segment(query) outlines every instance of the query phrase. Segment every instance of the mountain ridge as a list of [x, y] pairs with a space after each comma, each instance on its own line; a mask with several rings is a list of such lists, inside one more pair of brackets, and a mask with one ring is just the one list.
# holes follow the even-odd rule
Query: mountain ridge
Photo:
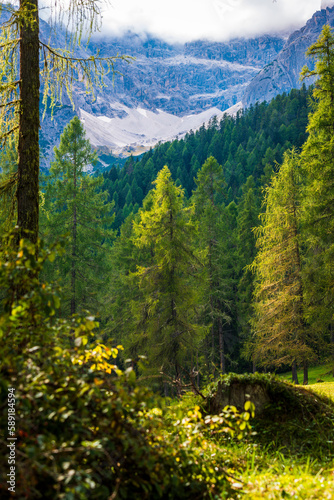
[[[314, 69], [314, 61], [306, 56], [306, 51], [318, 38], [324, 25], [327, 24], [333, 28], [334, 26], [334, 7], [328, 7], [316, 12], [307, 22], [304, 26], [290, 35], [285, 45], [277, 56], [270, 64], [265, 66], [248, 85], [242, 98], [243, 107], [247, 107], [258, 102], [269, 101], [276, 96], [284, 92], [288, 92], [293, 88], [301, 88], [302, 82], [300, 79], [300, 74], [304, 65], [307, 65], [311, 70]], [[315, 77], [307, 78], [306, 85], [308, 86], [314, 83]]]

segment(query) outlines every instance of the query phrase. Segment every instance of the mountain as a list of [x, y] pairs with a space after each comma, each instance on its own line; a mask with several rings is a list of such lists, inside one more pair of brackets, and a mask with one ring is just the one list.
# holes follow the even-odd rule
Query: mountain
[[101, 56], [113, 54], [127, 54], [136, 58], [132, 64], [119, 68], [123, 76], [115, 78], [114, 86], [110, 91], [110, 97], [130, 107], [141, 107], [152, 110], [157, 109], [180, 116], [191, 113], [197, 113], [216, 106], [223, 111], [240, 101], [246, 85], [264, 65], [274, 59], [284, 45], [285, 39], [279, 36], [264, 36], [251, 40], [233, 40], [228, 43], [198, 41], [181, 45], [170, 45], [163, 41], [144, 35], [140, 36], [133, 33], [127, 33], [123, 37], [106, 39], [96, 38], [90, 44], [89, 48], [94, 52], [98, 50]]
[[[262, 69], [259, 73], [249, 84], [246, 89], [242, 100], [243, 106], [248, 107], [256, 102], [269, 101], [275, 96], [284, 92], [288, 92], [293, 88], [300, 88], [302, 83], [299, 79], [300, 73], [304, 65], [307, 65], [310, 69], [314, 69], [314, 62], [311, 58], [307, 58], [305, 54], [309, 46], [315, 42], [319, 36], [324, 25], [327, 24], [334, 28], [334, 7], [327, 7], [334, 4], [327, 1], [322, 4], [325, 8], [315, 13], [305, 26], [290, 35], [283, 48], [276, 58]], [[314, 82], [314, 79], [308, 78], [305, 82], [307, 86]]]
[[[234, 113], [241, 107], [235, 105], [240, 101], [246, 86], [265, 64], [273, 60], [284, 46], [286, 37], [282, 35], [266, 35], [249, 40], [241, 39], [223, 43], [204, 41], [199, 41], [183, 44], [170, 44], [147, 35], [139, 35], [130, 32], [121, 37], [94, 37], [85, 49], [81, 49], [80, 56], [89, 55], [99, 52], [101, 57], [119, 54], [125, 54], [135, 58], [131, 64], [116, 61], [114, 78], [109, 75], [106, 79], [106, 86], [101, 89], [97, 88], [95, 101], [86, 94], [83, 84], [76, 83], [73, 97], [75, 110], [65, 96], [62, 107], [57, 108], [52, 121], [48, 112], [42, 126], [42, 143], [45, 154], [45, 165], [52, 150], [56, 137], [59, 138], [64, 126], [76, 113], [83, 120], [87, 134], [93, 145], [101, 151], [116, 155], [139, 154], [160, 141], [172, 139], [200, 126], [211, 119], [214, 115], [222, 116], [222, 111], [232, 108], [230, 112]], [[65, 42], [65, 34], [59, 31], [51, 35], [53, 45], [63, 47]], [[47, 40], [50, 36], [49, 26], [43, 22], [43, 35]]]

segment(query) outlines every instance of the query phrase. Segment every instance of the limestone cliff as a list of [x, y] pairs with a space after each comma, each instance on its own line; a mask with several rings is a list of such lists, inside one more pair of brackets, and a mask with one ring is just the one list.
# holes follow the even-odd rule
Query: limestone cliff
[[[282, 50], [274, 60], [269, 64], [265, 66], [246, 88], [242, 101], [244, 106], [247, 107], [258, 102], [269, 101], [275, 96], [284, 92], [288, 92], [293, 88], [300, 88], [302, 84], [299, 78], [303, 66], [307, 65], [310, 69], [314, 69], [314, 61], [305, 55], [308, 47], [316, 41], [320, 34], [323, 26], [327, 24], [334, 28], [334, 7], [328, 7], [315, 13], [311, 19], [299, 30], [291, 34]], [[308, 86], [314, 81], [309, 78], [305, 82]], [[334, 0], [330, 2], [324, 2], [334, 4]]]

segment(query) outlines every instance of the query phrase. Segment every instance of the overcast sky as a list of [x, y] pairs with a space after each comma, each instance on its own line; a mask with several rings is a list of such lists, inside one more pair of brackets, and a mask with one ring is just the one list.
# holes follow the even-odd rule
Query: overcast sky
[[321, 0], [110, 0], [110, 5], [105, 9], [103, 17], [103, 31], [112, 34], [119, 34], [129, 29], [138, 33], [145, 32], [164, 38], [169, 41], [178, 41], [182, 42], [206, 38], [216, 40], [225, 40], [230, 38], [243, 36], [248, 37], [260, 34], [288, 30], [303, 26], [316, 10], [320, 9]]

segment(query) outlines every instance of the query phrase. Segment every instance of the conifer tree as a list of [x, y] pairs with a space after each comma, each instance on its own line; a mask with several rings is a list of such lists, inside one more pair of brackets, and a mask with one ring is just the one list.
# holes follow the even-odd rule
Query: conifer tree
[[[40, 39], [39, 14], [39, 0], [19, 0], [17, 8], [9, 4], [0, 7], [8, 13], [7, 20], [0, 25], [0, 82], [0, 143], [2, 148], [8, 139], [13, 140], [18, 152], [18, 164], [17, 171], [12, 177], [16, 184], [16, 199], [18, 236], [29, 238], [35, 245], [37, 241], [39, 221], [39, 156], [40, 100], [46, 105], [51, 103], [52, 108], [61, 101], [64, 88], [72, 101], [72, 87], [74, 82], [84, 82], [88, 92], [94, 92], [94, 86], [101, 83], [106, 72], [112, 70], [116, 57], [103, 58], [92, 56], [86, 59], [73, 56], [70, 51], [51, 47]], [[100, 8], [95, 0], [72, 0], [69, 5], [66, 12], [73, 35], [69, 37], [74, 45], [82, 38], [83, 29], [88, 34], [97, 29]], [[43, 94], [40, 90], [40, 72], [44, 85]], [[57, 9], [61, 17], [61, 6], [59, 2], [54, 2]], [[5, 189], [8, 184], [6, 180], [0, 190]], [[44, 62], [40, 71], [40, 61]]]
[[271, 185], [267, 189], [265, 199], [265, 213], [260, 216], [262, 224], [256, 231], [258, 252], [253, 264], [255, 271], [254, 316], [252, 323], [254, 333], [253, 344], [251, 348], [253, 360], [258, 364], [264, 366], [278, 366], [291, 364], [293, 369], [293, 381], [298, 383], [296, 368], [297, 363], [303, 364], [305, 371], [304, 383], [307, 383], [307, 363], [315, 357], [308, 338], [307, 328], [304, 317], [304, 298], [299, 228], [300, 220], [300, 182], [299, 159], [296, 153], [292, 151], [285, 154], [284, 161], [278, 173], [273, 177]]
[[79, 309], [88, 308], [96, 312], [98, 291], [108, 278], [108, 263], [107, 244], [113, 236], [113, 232], [110, 228], [113, 220], [111, 213], [113, 203], [107, 203], [107, 193], [101, 191], [102, 177], [95, 177], [88, 174], [87, 169], [96, 162], [97, 157], [85, 135], [83, 127], [78, 117], [74, 117], [65, 128], [60, 140], [60, 145], [54, 149], [56, 160], [52, 163], [45, 187], [45, 202], [43, 208], [42, 230], [46, 239], [51, 241], [67, 232], [67, 245], [65, 253], [57, 262], [57, 274], [65, 295], [65, 313], [75, 314]]
[[238, 204], [237, 229], [237, 260], [239, 268], [238, 285], [238, 321], [239, 331], [244, 341], [250, 337], [250, 322], [252, 310], [251, 305], [254, 288], [254, 276], [249, 267], [255, 258], [256, 252], [256, 239], [254, 233], [254, 229], [259, 225], [259, 217], [260, 207], [259, 198], [253, 176], [249, 176], [246, 182], [242, 188], [243, 193]]
[[184, 191], [173, 183], [169, 169], [166, 165], [158, 174], [152, 194], [150, 209], [140, 211], [139, 220], [134, 222], [134, 244], [141, 249], [150, 248], [152, 256], [151, 264], [139, 266], [133, 277], [144, 300], [133, 302], [133, 316], [138, 319], [136, 329], [128, 340], [128, 347], [136, 346], [137, 354], [147, 354], [151, 366], [179, 379], [185, 366], [190, 367], [197, 339], [201, 332], [200, 328], [194, 321], [194, 307], [198, 301], [194, 276], [197, 264], [193, 254], [192, 244], [195, 228], [190, 222], [188, 210], [184, 207]]
[[308, 49], [307, 54], [316, 59], [315, 69], [311, 71], [304, 67], [302, 77], [314, 76], [318, 78], [313, 93], [315, 103], [313, 112], [309, 115], [308, 138], [302, 149], [302, 159], [306, 180], [306, 185], [303, 203], [303, 215], [307, 237], [308, 256], [307, 254], [307, 296], [309, 320], [314, 331], [330, 334], [334, 346], [334, 199], [334, 55], [334, 34], [327, 24], [323, 29], [320, 38]]
[[228, 235], [224, 231], [223, 219], [224, 215], [224, 203], [226, 183], [222, 167], [212, 155], [206, 161], [199, 171], [195, 180], [197, 187], [193, 195], [193, 200], [195, 204], [195, 215], [199, 223], [199, 245], [205, 252], [205, 264], [206, 274], [204, 278], [205, 288], [204, 295], [206, 299], [205, 307], [211, 328], [210, 336], [211, 352], [211, 359], [214, 363], [219, 358], [220, 369], [224, 374], [226, 369], [225, 354], [224, 328], [231, 320], [226, 302], [226, 285], [224, 277], [224, 271], [222, 267], [224, 259], [221, 248], [222, 240], [228, 239]]

